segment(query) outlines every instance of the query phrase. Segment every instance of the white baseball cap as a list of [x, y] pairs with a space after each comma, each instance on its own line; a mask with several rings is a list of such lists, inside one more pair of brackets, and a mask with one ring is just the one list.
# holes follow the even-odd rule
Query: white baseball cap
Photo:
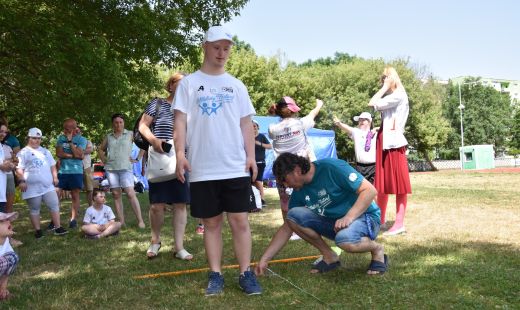
[[372, 117], [370, 113], [368, 112], [362, 112], [359, 116], [355, 116], [354, 115], [353, 120], [357, 122], [358, 121], [360, 120], [358, 119], [368, 119], [371, 123], [372, 121]]
[[226, 29], [222, 26], [211, 26], [206, 33], [204, 38], [203, 43], [208, 42], [213, 42], [221, 40], [226, 40], [232, 42], [230, 43], [234, 43], [232, 39], [232, 34]]
[[30, 137], [43, 138], [42, 131], [39, 129], [34, 127], [34, 128], [29, 129], [28, 133], [28, 137]]

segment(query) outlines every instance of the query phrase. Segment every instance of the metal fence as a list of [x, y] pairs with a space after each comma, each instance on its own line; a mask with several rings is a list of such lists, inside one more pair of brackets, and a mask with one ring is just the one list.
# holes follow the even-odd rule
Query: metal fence
[[[461, 169], [461, 165], [460, 160], [436, 160], [431, 162], [436, 169], [440, 170], [455, 169]], [[408, 164], [410, 172], [429, 171], [433, 171], [433, 170], [428, 162], [424, 160], [420, 160], [418, 161], [409, 161]], [[520, 158], [495, 158], [495, 167], [520, 167]]]

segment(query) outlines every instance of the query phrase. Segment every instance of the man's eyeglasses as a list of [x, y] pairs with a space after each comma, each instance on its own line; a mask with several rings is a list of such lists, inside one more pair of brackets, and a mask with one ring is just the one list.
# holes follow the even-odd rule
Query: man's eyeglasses
[[28, 137], [31, 139], [40, 140], [43, 138], [39, 137]]

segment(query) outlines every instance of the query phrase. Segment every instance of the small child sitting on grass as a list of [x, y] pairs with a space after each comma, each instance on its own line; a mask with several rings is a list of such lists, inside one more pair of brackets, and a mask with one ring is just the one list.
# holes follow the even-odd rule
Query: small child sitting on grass
[[14, 233], [12, 229], [11, 221], [15, 220], [18, 216], [17, 212], [10, 213], [6, 213], [0, 212], [0, 301], [8, 299], [12, 297], [10, 293], [7, 289], [8, 280], [9, 276], [13, 274], [15, 270], [18, 263], [19, 259], [17, 255], [11, 246], [10, 242], [10, 238]]
[[121, 227], [121, 223], [115, 221], [115, 216], [111, 208], [105, 204], [105, 192], [98, 189], [93, 189], [93, 205], [87, 209], [83, 220], [84, 225], [81, 228], [84, 233], [86, 238], [93, 239], [97, 239], [117, 234]]

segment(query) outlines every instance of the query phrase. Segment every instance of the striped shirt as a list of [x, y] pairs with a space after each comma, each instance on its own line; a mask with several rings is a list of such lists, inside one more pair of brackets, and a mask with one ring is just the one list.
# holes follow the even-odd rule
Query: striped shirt
[[159, 114], [156, 119], [154, 124], [151, 125], [150, 128], [155, 137], [168, 141], [167, 140], [173, 139], [173, 114], [171, 110], [171, 104], [162, 98], [153, 98], [150, 102], [146, 108], [144, 113], [152, 117], [154, 117], [156, 113], [156, 106], [157, 102], [160, 102]]

